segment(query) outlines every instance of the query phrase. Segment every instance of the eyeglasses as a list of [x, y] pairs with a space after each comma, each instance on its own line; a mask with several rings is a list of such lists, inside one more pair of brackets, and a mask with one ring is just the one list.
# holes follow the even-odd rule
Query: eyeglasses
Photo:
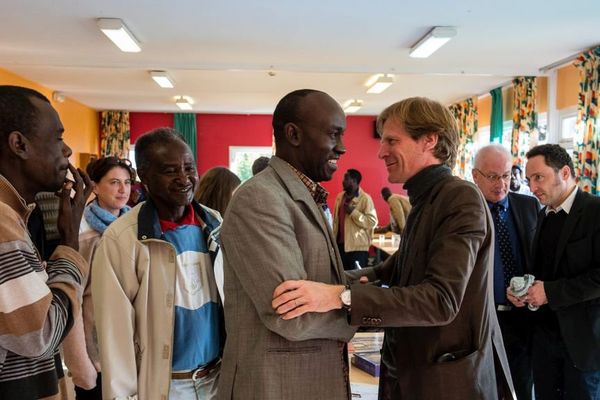
[[486, 174], [484, 173], [480, 170], [476, 168], [473, 169], [476, 171], [482, 176], [492, 183], [497, 183], [501, 180], [507, 183], [510, 182], [511, 178], [511, 174], [510, 173], [506, 173], [502, 175], [492, 174]]

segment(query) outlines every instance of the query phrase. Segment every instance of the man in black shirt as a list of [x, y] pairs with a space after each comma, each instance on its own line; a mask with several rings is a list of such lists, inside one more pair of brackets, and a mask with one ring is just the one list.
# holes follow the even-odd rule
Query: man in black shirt
[[600, 199], [577, 188], [572, 160], [566, 150], [557, 145], [547, 144], [534, 147], [527, 154], [528, 162], [526, 168], [531, 190], [545, 207], [540, 213], [533, 250], [534, 260], [533, 272], [537, 279], [523, 298], [508, 297], [515, 306], [522, 307], [526, 303], [540, 307], [536, 314], [536, 323], [533, 348], [533, 370], [536, 399], [600, 399]]

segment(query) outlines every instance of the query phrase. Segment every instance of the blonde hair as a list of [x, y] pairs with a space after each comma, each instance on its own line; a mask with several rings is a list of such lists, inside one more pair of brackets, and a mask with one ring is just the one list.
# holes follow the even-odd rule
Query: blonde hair
[[459, 139], [456, 120], [447, 107], [436, 101], [423, 97], [412, 97], [393, 104], [389, 106], [378, 116], [377, 123], [377, 131], [381, 134], [384, 125], [386, 121], [390, 120], [400, 124], [409, 135], [415, 140], [425, 135], [433, 133], [438, 135], [438, 141], [433, 150], [433, 155], [443, 163], [451, 168], [455, 167], [454, 166], [458, 151]]

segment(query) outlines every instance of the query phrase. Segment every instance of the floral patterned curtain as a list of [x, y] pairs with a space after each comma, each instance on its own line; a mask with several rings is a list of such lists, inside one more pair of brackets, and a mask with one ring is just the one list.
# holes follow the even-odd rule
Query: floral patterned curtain
[[125, 111], [103, 111], [101, 114], [101, 130], [100, 134], [101, 138], [101, 156], [116, 156], [120, 158], [129, 158], [130, 136], [129, 112]]
[[537, 109], [536, 104], [537, 86], [535, 77], [518, 77], [513, 80], [514, 99], [513, 104], [513, 127], [511, 145], [513, 160], [513, 164], [524, 165], [525, 154], [529, 149], [530, 135], [537, 135]]
[[473, 138], [478, 128], [478, 113], [477, 102], [472, 97], [465, 100], [448, 106], [457, 121], [459, 136], [460, 140], [457, 159], [454, 171], [456, 175], [468, 180], [472, 180], [471, 172], [473, 165]]
[[598, 117], [598, 103], [600, 99], [600, 46], [579, 55], [574, 64], [580, 71], [580, 88], [578, 104], [577, 133], [574, 139], [574, 160], [575, 174], [578, 179], [578, 183], [582, 190], [595, 194], [600, 194], [600, 183], [598, 175], [598, 151], [600, 143], [600, 129]]

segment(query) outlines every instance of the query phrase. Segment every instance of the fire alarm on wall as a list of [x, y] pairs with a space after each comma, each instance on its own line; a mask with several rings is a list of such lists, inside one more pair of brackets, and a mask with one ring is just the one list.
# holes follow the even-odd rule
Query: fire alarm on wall
[[52, 99], [57, 102], [59, 103], [63, 103], [65, 99], [65, 94], [59, 91], [54, 91], [52, 94]]

